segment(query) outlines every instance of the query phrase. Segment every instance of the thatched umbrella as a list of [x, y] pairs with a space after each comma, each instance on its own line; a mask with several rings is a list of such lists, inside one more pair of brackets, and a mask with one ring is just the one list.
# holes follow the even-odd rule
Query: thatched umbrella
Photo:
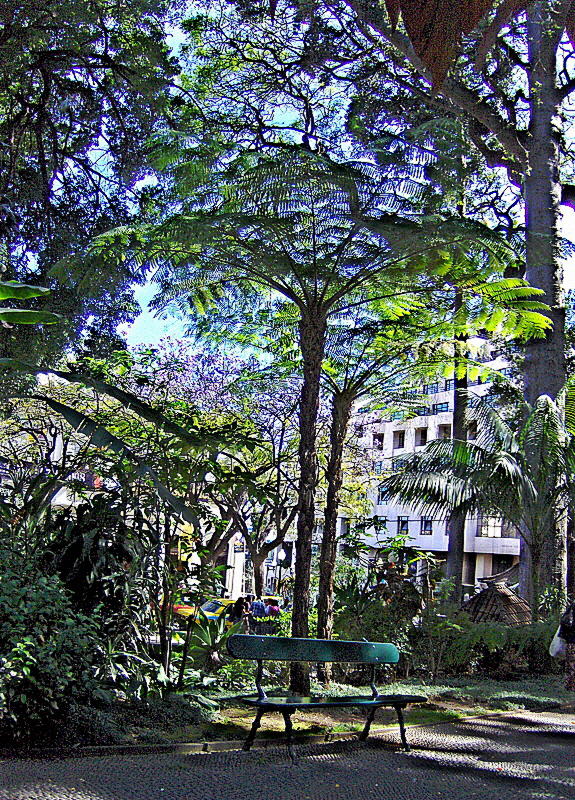
[[497, 623], [508, 626], [515, 627], [530, 624], [532, 619], [531, 610], [527, 602], [519, 596], [503, 583], [490, 583], [487, 587], [462, 604], [461, 609], [468, 613], [473, 622], [480, 623]]

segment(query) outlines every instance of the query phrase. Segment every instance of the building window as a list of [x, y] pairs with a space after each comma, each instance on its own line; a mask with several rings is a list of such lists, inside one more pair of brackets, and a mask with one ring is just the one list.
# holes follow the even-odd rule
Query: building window
[[405, 430], [397, 430], [399, 431], [394, 431], [393, 436], [393, 449], [403, 449], [405, 446]]
[[373, 447], [374, 449], [383, 450], [384, 444], [384, 435], [385, 434], [382, 433], [378, 434], [374, 434], [373, 437]]
[[447, 391], [451, 391], [454, 389], [455, 383], [454, 379], [446, 379], [445, 381], [444, 390]]
[[449, 411], [449, 403], [447, 402], [443, 402], [439, 403], [435, 403], [433, 406], [433, 413], [436, 414]]
[[378, 462], [374, 462], [374, 466], [373, 469], [374, 473], [378, 475], [383, 473], [383, 462], [381, 461], [376, 461]]
[[403, 462], [402, 458], [393, 458], [391, 462], [391, 468], [394, 473], [403, 469]]
[[365, 433], [365, 426], [361, 424], [356, 424], [355, 427], [355, 431], [357, 436], [359, 437], [363, 437]]
[[475, 440], [477, 437], [477, 423], [472, 421], [469, 425], [467, 432], [467, 439], [471, 441]]
[[498, 517], [489, 517], [485, 516], [480, 519], [478, 527], [478, 531], [477, 535], [481, 537], [500, 538], [502, 531], [502, 520]]
[[432, 518], [426, 517], [421, 517], [420, 532], [421, 535], [432, 535], [433, 531], [433, 522]]
[[423, 446], [427, 444], [428, 438], [428, 429], [425, 427], [415, 429], [415, 446]]
[[416, 412], [415, 412], [417, 416], [429, 416], [431, 412], [430, 408], [426, 406], [416, 408]]
[[409, 534], [409, 517], [405, 516], [399, 516], [397, 519], [397, 531], [398, 535], [404, 535]]
[[377, 503], [378, 505], [385, 504], [390, 498], [389, 490], [387, 488], [383, 483], [378, 488], [378, 492]]
[[438, 434], [437, 439], [451, 439], [451, 425], [438, 425]]
[[423, 387], [423, 393], [426, 394], [433, 394], [438, 392], [439, 390], [439, 386], [438, 382], [433, 382], [435, 383], [425, 384]]

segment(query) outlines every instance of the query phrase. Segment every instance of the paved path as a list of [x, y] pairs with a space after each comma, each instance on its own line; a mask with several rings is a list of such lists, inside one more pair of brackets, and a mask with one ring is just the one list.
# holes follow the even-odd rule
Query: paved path
[[6, 760], [0, 761], [0, 800], [246, 800], [452, 800], [573, 800], [575, 796], [575, 714], [555, 712], [537, 713], [523, 712], [510, 716], [415, 728], [408, 731], [414, 750], [409, 754], [396, 751], [397, 739], [394, 732], [387, 732], [365, 744], [348, 741], [297, 747], [298, 761], [292, 766], [283, 745], [251, 751], [182, 755], [149, 755], [85, 757], [62, 759]]

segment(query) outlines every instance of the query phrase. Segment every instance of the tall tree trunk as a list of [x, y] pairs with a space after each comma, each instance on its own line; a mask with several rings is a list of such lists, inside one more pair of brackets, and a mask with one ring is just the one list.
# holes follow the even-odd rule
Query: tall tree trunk
[[252, 553], [252, 558], [255, 594], [260, 597], [264, 594], [264, 578], [265, 562], [267, 555], [266, 553]]
[[[343, 475], [342, 465], [345, 440], [352, 407], [353, 395], [343, 392], [332, 395], [332, 412], [330, 428], [330, 450], [327, 468], [327, 493], [324, 517], [324, 527], [321, 548], [318, 605], [318, 638], [331, 639], [333, 628], [333, 602], [334, 578], [337, 548], [337, 523]], [[320, 664], [318, 668], [318, 678], [327, 684], [331, 678], [331, 664]]]
[[575, 509], [574, 510], [571, 504], [567, 523], [567, 569], [566, 592], [567, 596], [571, 597], [575, 596], [575, 534], [574, 513]]
[[531, 547], [525, 539], [521, 536], [520, 544], [519, 579], [519, 592], [522, 598], [528, 602], [531, 608], [533, 606], [533, 578], [532, 555]]
[[[324, 354], [327, 322], [325, 311], [319, 308], [312, 308], [303, 313], [299, 326], [299, 343], [303, 359], [303, 383], [301, 392], [299, 412], [299, 432], [300, 438], [298, 454], [299, 468], [297, 537], [295, 544], [295, 567], [292, 624], [292, 636], [306, 638], [309, 634], [309, 617], [310, 603], [309, 590], [311, 569], [312, 537], [315, 524], [315, 496], [318, 478], [317, 448], [316, 443], [321, 371]], [[309, 665], [293, 661], [290, 672], [290, 689], [297, 694], [310, 694]]]
[[[446, 567], [446, 576], [453, 581], [453, 589], [450, 598], [458, 604], [462, 598], [464, 545], [466, 515], [456, 511], [450, 515], [447, 522], [448, 548]], [[462, 357], [461, 349], [465, 346], [466, 337], [457, 337], [454, 343], [454, 386], [452, 439], [464, 442], [467, 438], [466, 412], [468, 404], [466, 395], [468, 384], [466, 371], [459, 376], [457, 371], [461, 369]], [[463, 305], [463, 294], [457, 288], [455, 292], [454, 311], [456, 315]]]
[[[541, 299], [550, 306], [549, 316], [554, 326], [544, 339], [531, 341], [526, 347], [524, 372], [526, 401], [533, 404], [541, 393], [556, 397], [565, 382], [565, 310], [562, 284], [563, 272], [558, 251], [558, 226], [561, 189], [559, 178], [559, 102], [556, 89], [556, 33], [549, 18], [548, 3], [534, 3], [528, 19], [529, 60], [532, 66], [529, 76], [529, 93], [531, 106], [528, 153], [528, 168], [525, 173], [524, 190], [526, 221], [526, 280], [546, 293]], [[542, 570], [539, 576], [540, 584], [564, 589], [566, 580], [566, 521], [557, 521], [554, 530], [544, 543], [541, 555]]]

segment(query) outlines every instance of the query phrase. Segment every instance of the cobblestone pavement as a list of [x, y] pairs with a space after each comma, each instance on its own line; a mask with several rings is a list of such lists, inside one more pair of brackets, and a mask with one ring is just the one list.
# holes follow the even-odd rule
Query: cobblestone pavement
[[414, 747], [410, 754], [397, 750], [397, 736], [389, 730], [364, 744], [351, 741], [297, 746], [297, 763], [290, 763], [285, 746], [280, 744], [246, 753], [233, 751], [191, 755], [159, 754], [17, 760], [0, 760], [0, 800], [226, 800], [428, 800], [573, 800], [575, 796], [575, 713], [548, 712], [542, 713], [522, 712], [514, 715], [409, 729], [408, 734]]

